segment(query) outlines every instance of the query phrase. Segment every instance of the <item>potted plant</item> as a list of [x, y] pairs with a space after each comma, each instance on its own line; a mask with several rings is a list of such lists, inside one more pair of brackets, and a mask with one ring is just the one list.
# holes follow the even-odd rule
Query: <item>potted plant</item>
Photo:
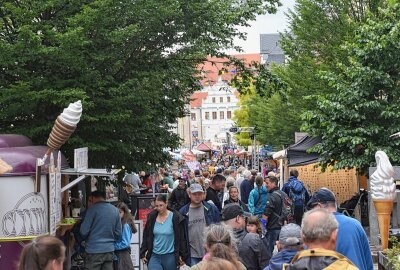
[[390, 248], [386, 250], [386, 254], [389, 262], [389, 265], [387, 269], [398, 270], [400, 269], [400, 243], [397, 237], [390, 237], [389, 242], [389, 246]]

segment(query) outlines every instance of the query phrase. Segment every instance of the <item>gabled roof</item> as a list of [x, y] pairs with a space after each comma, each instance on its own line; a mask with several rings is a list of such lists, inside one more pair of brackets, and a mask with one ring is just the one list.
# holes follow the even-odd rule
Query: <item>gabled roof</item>
[[212, 151], [212, 148], [205, 143], [203, 142], [199, 144], [196, 148], [197, 150], [204, 151]]
[[196, 92], [192, 94], [190, 103], [190, 107], [192, 108], [196, 108], [201, 107], [202, 104], [204, 99], [206, 99], [208, 96], [208, 92]]

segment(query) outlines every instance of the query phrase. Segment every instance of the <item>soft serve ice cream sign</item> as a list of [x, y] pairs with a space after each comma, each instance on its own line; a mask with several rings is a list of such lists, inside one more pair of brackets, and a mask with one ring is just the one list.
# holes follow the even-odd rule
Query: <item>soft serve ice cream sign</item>
[[395, 172], [393, 167], [390, 162], [388, 157], [385, 152], [381, 151], [376, 151], [375, 157], [377, 164], [377, 169], [370, 177], [371, 196], [375, 207], [378, 219], [381, 238], [382, 244], [382, 250], [387, 249], [388, 245], [390, 218], [393, 206], [393, 202], [395, 198], [396, 194], [396, 187], [394, 181], [394, 176]]

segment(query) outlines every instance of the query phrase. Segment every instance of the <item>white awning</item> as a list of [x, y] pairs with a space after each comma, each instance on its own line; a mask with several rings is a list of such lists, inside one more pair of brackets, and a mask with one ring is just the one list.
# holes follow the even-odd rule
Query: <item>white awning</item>
[[287, 152], [285, 148], [284, 150], [279, 151], [274, 153], [273, 155], [273, 159], [282, 159], [286, 157], [287, 156]]

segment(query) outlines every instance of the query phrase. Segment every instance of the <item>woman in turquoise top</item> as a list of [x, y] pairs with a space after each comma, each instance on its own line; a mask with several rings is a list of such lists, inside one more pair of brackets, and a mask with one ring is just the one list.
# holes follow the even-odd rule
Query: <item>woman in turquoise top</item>
[[131, 251], [130, 246], [132, 235], [138, 231], [133, 221], [133, 219], [129, 209], [125, 203], [120, 202], [117, 207], [119, 210], [119, 214], [121, 219], [122, 227], [122, 236], [120, 240], [115, 243], [115, 253], [118, 259], [114, 263], [114, 270], [135, 270], [130, 255]]
[[165, 195], [162, 194], [157, 196], [155, 203], [155, 207], [156, 211], [151, 212], [148, 217], [143, 237], [144, 240], [141, 249], [140, 255], [143, 261], [148, 264], [148, 269], [155, 270], [172, 270], [176, 269], [188, 259], [188, 245], [185, 238], [184, 227], [184, 218], [177, 211], [167, 208], [167, 199]]

